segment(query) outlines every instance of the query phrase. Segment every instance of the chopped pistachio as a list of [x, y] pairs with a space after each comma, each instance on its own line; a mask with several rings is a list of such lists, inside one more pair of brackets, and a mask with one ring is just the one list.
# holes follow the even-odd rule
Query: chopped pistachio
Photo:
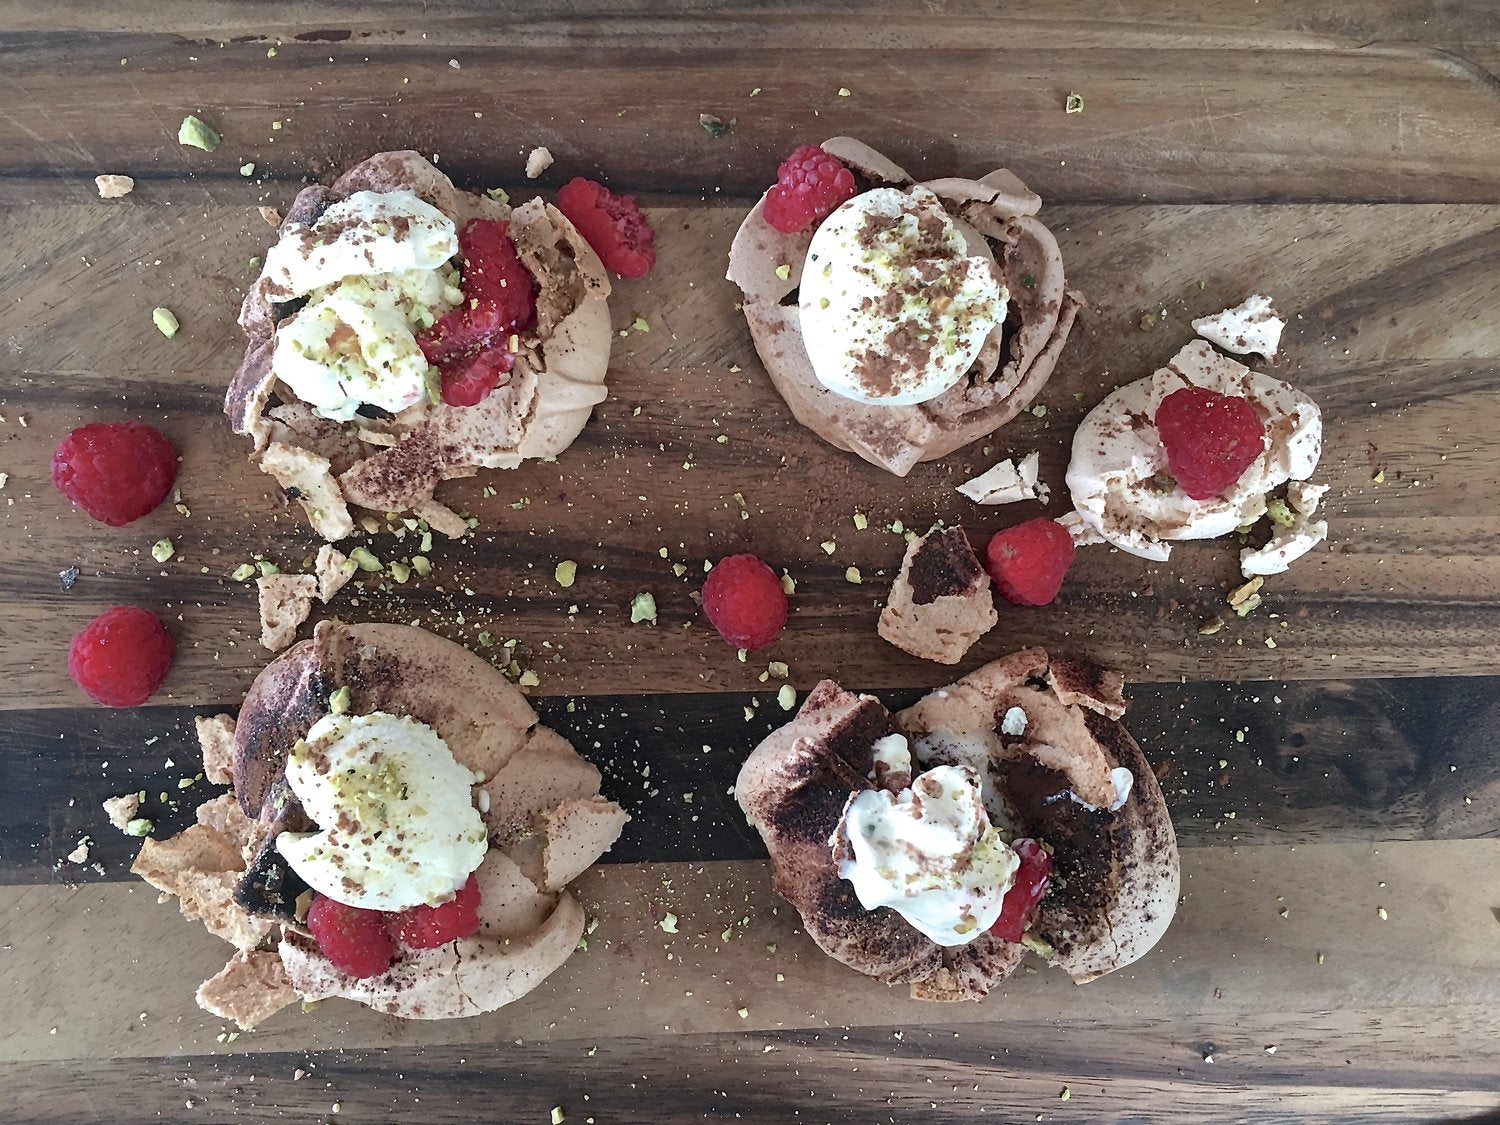
[[630, 611], [630, 618], [632, 623], [648, 622], [654, 625], [657, 621], [657, 610], [654, 595], [649, 592], [640, 592], [632, 600]]
[[1068, 1101], [1071, 1097], [1071, 1092], [1070, 1087], [1064, 1085], [1059, 1095], [1060, 1100]]
[[163, 538], [155, 542], [151, 549], [151, 555], [158, 563], [164, 563], [174, 556], [174, 546], [169, 538]]
[[381, 530], [381, 525], [379, 520], [373, 516], [369, 515], [360, 516], [359, 523], [362, 529], [368, 534], [373, 535], [378, 534]]
[[1382, 468], [1372, 477], [1372, 481], [1378, 484], [1385, 483], [1386, 477], [1384, 469]]
[[250, 563], [242, 563], [231, 573], [231, 578], [236, 581], [244, 582], [256, 574], [256, 566]]
[[1264, 576], [1255, 576], [1248, 581], [1230, 591], [1227, 597], [1228, 605], [1237, 606], [1251, 596], [1257, 593], [1264, 586]]
[[862, 580], [861, 571], [856, 567], [850, 566], [846, 568], [845, 575], [846, 581], [853, 584], [861, 584]]
[[633, 321], [631, 325], [632, 330], [639, 333], [649, 333], [650, 329], [649, 323], [643, 318], [638, 316]]
[[770, 675], [780, 679], [786, 679], [789, 674], [789, 668], [786, 662], [778, 661], [771, 661], [768, 665], [768, 671]]
[[278, 565], [271, 561], [266, 559], [257, 559], [256, 566], [261, 576], [268, 577], [280, 573], [280, 569]]
[[840, 87], [837, 92], [838, 96], [843, 97], [847, 97], [851, 96], [851, 91], [846, 87]]
[[672, 570], [675, 576], [682, 577], [687, 573], [687, 567], [681, 563], [672, 563]]
[[429, 559], [422, 555], [414, 555], [411, 560], [411, 568], [421, 577], [427, 577], [431, 572], [431, 563]]
[[868, 528], [868, 518], [864, 513], [856, 511], [852, 518], [854, 526], [858, 530], [864, 530]]
[[378, 572], [383, 564], [364, 546], [359, 546], [351, 550], [348, 557], [357, 564], [360, 570], [367, 572]]
[[1153, 312], [1145, 312], [1139, 317], [1138, 324], [1141, 331], [1150, 331], [1154, 329], [1157, 323], [1157, 315]]
[[824, 552], [829, 555], [833, 555], [837, 548], [836, 541], [830, 540], [821, 543], [821, 547]]
[[1265, 645], [1268, 649], [1273, 649], [1277, 648], [1277, 644], [1274, 638], [1267, 636], [1264, 641]]
[[539, 675], [533, 670], [527, 669], [518, 677], [518, 684], [523, 687], [535, 687], [540, 685]]
[[1258, 594], [1251, 594], [1234, 606], [1237, 616], [1243, 618], [1252, 612], [1262, 604], [1262, 597]]
[[502, 188], [492, 188], [486, 190], [485, 194], [491, 199], [503, 205], [508, 203], [509, 199], [508, 192]]
[[247, 162], [240, 167], [239, 172], [241, 176], [246, 177], [254, 176], [256, 165], [252, 162]]
[[663, 919], [658, 924], [663, 931], [670, 934], [674, 934], [678, 932], [677, 927], [677, 918], [675, 914], [671, 913], [667, 913]]
[[795, 595], [796, 585], [796, 581], [788, 574], [784, 573], [781, 577], [781, 585], [785, 593], [789, 596]]
[[389, 566], [389, 572], [394, 581], [400, 584], [406, 583], [409, 579], [412, 572], [410, 566], [398, 561], [393, 561]]
[[775, 273], [778, 278], [784, 281], [789, 279], [791, 268], [789, 264], [782, 263], [775, 267]]
[[562, 1125], [565, 1119], [563, 1110], [561, 1106], [555, 1106], [551, 1108], [550, 1121], [550, 1125]]
[[1268, 502], [1266, 514], [1271, 521], [1281, 527], [1290, 527], [1295, 522], [1295, 518], [1286, 501], [1278, 498]]
[[699, 123], [713, 138], [721, 138], [727, 134], [734, 123], [733, 117], [727, 122], [715, 115], [700, 112]]
[[1065, 99], [1065, 113], [1070, 114], [1081, 114], [1084, 110], [1084, 101], [1083, 97], [1075, 92], [1070, 92]]
[[176, 316], [168, 309], [164, 307], [158, 307], [153, 310], [152, 318], [155, 325], [165, 338], [173, 338], [179, 330], [180, 324]]
[[1021, 937], [1021, 944], [1046, 960], [1052, 960], [1056, 955], [1056, 950], [1052, 945], [1030, 931], [1025, 931]]
[[1045, 404], [1037, 404], [1031, 408], [1030, 413], [1037, 418], [1045, 417], [1047, 413], [1047, 408]]
[[796, 705], [797, 695], [796, 691], [791, 684], [783, 684], [779, 690], [776, 697], [778, 703], [784, 711], [789, 711]]
[[336, 690], [330, 695], [329, 704], [330, 711], [334, 714], [339, 715], [348, 713], [352, 705], [351, 692], [349, 687], [343, 686]]
[[178, 140], [180, 145], [197, 148], [206, 152], [213, 152], [218, 146], [222, 139], [219, 133], [196, 116], [190, 114], [183, 119], [178, 132]]
[[494, 638], [493, 634], [487, 631], [482, 631], [477, 636], [477, 640], [481, 647], [492, 647], [494, 643]]
[[1216, 634], [1221, 631], [1225, 623], [1222, 619], [1216, 616], [1198, 628], [1199, 635], [1211, 636]]
[[1031, 273], [1023, 274], [1020, 280], [1020, 284], [1027, 289], [1034, 289], [1037, 283], [1037, 279], [1035, 275]]
[[572, 560], [563, 560], [556, 565], [554, 573], [555, 579], [559, 586], [566, 588], [572, 587], [576, 579], [577, 563]]
[[138, 837], [144, 837], [150, 834], [154, 828], [154, 823], [148, 818], [134, 818], [127, 823], [124, 830], [127, 835]]

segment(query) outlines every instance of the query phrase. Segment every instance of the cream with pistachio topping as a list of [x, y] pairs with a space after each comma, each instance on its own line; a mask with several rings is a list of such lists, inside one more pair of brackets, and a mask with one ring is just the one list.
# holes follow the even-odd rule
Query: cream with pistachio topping
[[275, 375], [324, 418], [350, 420], [362, 403], [395, 413], [436, 395], [436, 377], [416, 342], [416, 335], [463, 300], [458, 274], [450, 261], [459, 249], [453, 221], [410, 191], [374, 192], [363, 191], [329, 207], [313, 226], [291, 225], [268, 253], [262, 276], [276, 300], [308, 297], [306, 306], [276, 329], [271, 359]]
[[916, 184], [908, 189], [876, 188], [844, 202], [816, 229], [804, 261], [799, 292], [800, 325], [814, 374], [823, 386], [847, 398], [876, 405], [908, 405], [929, 401], [958, 382], [973, 364], [989, 334], [1004, 319], [1008, 297], [992, 255], [970, 255], [970, 245], [983, 246], [982, 238], [967, 239], [932, 192]]
[[316, 891], [350, 906], [387, 911], [447, 901], [484, 859], [488, 844], [487, 831], [472, 798], [473, 777], [430, 726], [405, 716], [376, 712], [366, 715], [326, 714], [287, 755], [286, 781], [320, 830], [313, 833], [280, 833], [276, 846], [295, 872]]
[[[950, 947], [968, 944], [989, 929], [999, 917], [1005, 895], [1013, 883], [1020, 859], [990, 822], [982, 800], [978, 773], [967, 765], [943, 765], [924, 772], [898, 793], [883, 789], [864, 790], [851, 796], [831, 842], [840, 858], [838, 875], [851, 883], [859, 902], [869, 911], [888, 906], [902, 915], [912, 926], [937, 944]], [[910, 773], [909, 751], [901, 763], [887, 746], [880, 758], [887, 774]]]

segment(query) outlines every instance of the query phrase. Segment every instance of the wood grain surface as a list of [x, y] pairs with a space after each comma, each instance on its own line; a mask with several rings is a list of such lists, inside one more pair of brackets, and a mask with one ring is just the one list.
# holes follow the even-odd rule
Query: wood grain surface
[[[11, 1006], [0, 1043], [6, 1121], [547, 1121], [558, 1106], [569, 1121], [1478, 1121], [1500, 1116], [1500, 507], [1500, 327], [1500, 12], [1487, 3], [1067, 2], [1023, 9], [968, 0], [943, 3], [359, 2], [40, 6], [0, 0], [0, 639], [0, 979]], [[548, 193], [577, 173], [638, 193], [659, 233], [657, 272], [616, 286], [609, 400], [559, 461], [445, 484], [443, 498], [481, 523], [467, 540], [434, 544], [430, 579], [365, 578], [326, 608], [343, 619], [417, 622], [497, 659], [511, 639], [544, 719], [569, 736], [637, 819], [580, 890], [599, 927], [585, 950], [523, 1001], [478, 1020], [408, 1024], [334, 1001], [236, 1037], [191, 1000], [227, 949], [126, 873], [134, 842], [108, 828], [99, 801], [142, 788], [163, 832], [192, 818], [193, 716], [232, 709], [263, 662], [253, 589], [228, 577], [255, 554], [298, 570], [318, 544], [218, 414], [241, 344], [234, 312], [272, 232], [256, 214], [380, 148], [423, 149], [462, 185]], [[887, 527], [961, 521], [976, 538], [1042, 509], [976, 509], [952, 487], [1002, 457], [1039, 450], [1057, 515], [1072, 428], [1104, 391], [1159, 367], [1191, 334], [1188, 320], [1265, 291], [1291, 319], [1277, 371], [1323, 405], [1330, 545], [1267, 584], [1262, 609], [1210, 638], [1197, 634], [1238, 574], [1225, 544], [1189, 545], [1154, 565], [1098, 547], [1081, 553], [1056, 606], [1008, 608], [963, 668], [1034, 642], [1127, 669], [1131, 728], [1158, 767], [1183, 847], [1184, 894], [1173, 929], [1144, 961], [1080, 990], [1036, 965], [977, 1006], [916, 1005], [820, 956], [771, 891], [762, 848], [727, 792], [748, 748], [783, 719], [765, 661], [786, 660], [799, 693], [827, 675], [903, 703], [953, 675], [884, 645], [873, 626], [904, 545]], [[860, 135], [924, 175], [1012, 168], [1038, 190], [1086, 309], [1035, 415], [900, 481], [827, 447], [794, 423], [761, 371], [723, 271], [733, 230], [787, 148], [836, 133]], [[47, 464], [58, 437], [81, 422], [126, 416], [157, 424], [180, 448], [182, 501], [121, 530], [87, 521], [51, 489]], [[149, 707], [121, 713], [88, 706], [63, 670], [70, 635], [107, 605], [156, 608], [179, 644], [173, 673]], [[704, 560], [752, 549], [797, 578], [790, 625], [775, 647], [741, 663], [704, 623], [694, 600]], [[193, 111], [225, 134], [213, 155], [177, 145], [176, 124]], [[92, 178], [103, 171], [136, 177], [132, 196], [101, 202]], [[383, 532], [363, 539], [381, 560], [408, 558], [415, 544]], [[532, 146], [548, 145], [557, 163], [531, 186], [521, 170]], [[653, 591], [658, 624], [630, 625], [630, 598]], [[166, 341], [150, 322], [153, 306], [173, 308], [184, 330]], [[735, 122], [723, 139], [698, 126], [705, 111]], [[562, 558], [580, 563], [571, 590], [551, 578]], [[166, 535], [177, 554], [160, 565], [148, 549]], [[65, 858], [88, 835], [87, 864]]]

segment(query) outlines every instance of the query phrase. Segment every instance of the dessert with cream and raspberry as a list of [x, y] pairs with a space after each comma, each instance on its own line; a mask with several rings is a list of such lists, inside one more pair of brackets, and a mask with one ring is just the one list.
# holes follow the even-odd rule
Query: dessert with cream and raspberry
[[332, 542], [353, 532], [352, 506], [382, 513], [410, 511], [447, 535], [463, 535], [465, 522], [432, 498], [437, 483], [485, 468], [513, 468], [526, 458], [554, 457], [569, 446], [607, 392], [604, 383], [610, 349], [609, 280], [590, 239], [598, 239], [617, 268], [638, 269], [649, 253], [649, 229], [631, 201], [599, 187], [573, 214], [604, 217], [593, 235], [581, 232], [562, 211], [537, 198], [518, 206], [461, 191], [415, 151], [378, 154], [346, 172], [331, 188], [313, 185], [298, 194], [241, 309], [240, 323], [250, 343], [226, 395], [225, 409], [236, 432], [253, 436], [255, 460], [303, 507], [316, 531]]
[[872, 696], [854, 696], [826, 679], [808, 696], [793, 722], [773, 733], [753, 751], [737, 778], [735, 797], [768, 846], [776, 890], [797, 909], [808, 933], [825, 952], [853, 969], [887, 983], [908, 983], [914, 998], [933, 1000], [979, 999], [1018, 968], [1028, 947], [1082, 984], [1139, 959], [1161, 938], [1174, 914], [1181, 880], [1175, 836], [1157, 779], [1119, 719], [1124, 712], [1123, 676], [1028, 649], [988, 664], [893, 716]]
[[1107, 541], [1122, 550], [1150, 560], [1167, 560], [1174, 541], [1217, 538], [1253, 524], [1268, 512], [1283, 486], [1289, 499], [1274, 510], [1285, 514], [1267, 547], [1242, 551], [1242, 568], [1247, 575], [1278, 573], [1327, 537], [1327, 522], [1311, 519], [1324, 489], [1306, 484], [1317, 467], [1323, 442], [1320, 408], [1302, 391], [1217, 353], [1204, 341], [1193, 341], [1153, 375], [1114, 390], [1087, 415], [1076, 432], [1066, 479], [1077, 511], [1063, 520], [1079, 543]]
[[756, 347], [775, 386], [800, 422], [834, 445], [903, 477], [920, 461], [934, 460], [998, 428], [1031, 402], [1052, 372], [1076, 313], [1079, 298], [1065, 287], [1061, 256], [1051, 232], [1035, 218], [1042, 201], [1007, 170], [998, 170], [978, 179], [944, 178], [918, 183], [901, 168], [857, 140], [841, 137], [796, 149], [780, 167], [777, 181], [744, 219], [731, 248], [728, 276], [744, 293], [743, 307]]
[[480, 1014], [510, 1002], [533, 988], [573, 952], [584, 930], [584, 911], [566, 888], [614, 843], [629, 816], [599, 795], [600, 773], [557, 734], [541, 725], [522, 694], [492, 666], [455, 644], [411, 626], [324, 623], [313, 636], [268, 664], [246, 695], [238, 720], [200, 722], [208, 780], [232, 781], [233, 791], [200, 807], [198, 825], [166, 841], [147, 840], [132, 868], [239, 950], [223, 971], [198, 989], [200, 1005], [249, 1028], [289, 1003], [343, 996], [400, 1018], [439, 1019]]

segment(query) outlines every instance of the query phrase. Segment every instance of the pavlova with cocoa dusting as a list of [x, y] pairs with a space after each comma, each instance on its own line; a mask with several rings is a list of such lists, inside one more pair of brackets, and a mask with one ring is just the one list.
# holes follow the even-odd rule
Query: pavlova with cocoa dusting
[[323, 621], [312, 638], [290, 649], [260, 672], [234, 722], [226, 715], [197, 720], [207, 780], [232, 783], [232, 791], [199, 807], [195, 826], [165, 841], [146, 840], [131, 870], [180, 903], [182, 912], [237, 948], [222, 972], [198, 987], [197, 998], [203, 1008], [249, 1029], [290, 1003], [342, 996], [394, 1016], [417, 1019], [455, 1018], [493, 1010], [528, 993], [572, 954], [585, 931], [584, 910], [566, 888], [614, 843], [629, 816], [599, 794], [600, 773], [555, 732], [541, 725], [522, 693], [491, 665], [454, 643], [411, 626]]
[[797, 148], [779, 168], [778, 179], [746, 217], [732, 244], [728, 276], [744, 293], [743, 308], [756, 348], [774, 384], [799, 421], [828, 441], [902, 477], [918, 462], [934, 460], [997, 429], [1031, 402], [1054, 369], [1080, 302], [1066, 287], [1061, 256], [1052, 232], [1036, 218], [1042, 200], [1003, 168], [974, 179], [948, 177], [919, 182], [892, 161], [850, 137]]
[[606, 393], [605, 380], [611, 340], [606, 267], [624, 276], [641, 276], [654, 263], [653, 233], [632, 199], [580, 178], [562, 187], [556, 207], [537, 198], [512, 208], [499, 192], [481, 196], [459, 190], [418, 152], [379, 153], [346, 172], [331, 186], [302, 189], [278, 226], [279, 237], [242, 306], [239, 321], [248, 338], [246, 354], [229, 387], [224, 407], [235, 431], [253, 437], [255, 461], [301, 504], [317, 532], [332, 542], [353, 533], [351, 506], [380, 513], [411, 512], [445, 534], [463, 535], [466, 523], [432, 497], [439, 481], [558, 455], [569, 446]]

